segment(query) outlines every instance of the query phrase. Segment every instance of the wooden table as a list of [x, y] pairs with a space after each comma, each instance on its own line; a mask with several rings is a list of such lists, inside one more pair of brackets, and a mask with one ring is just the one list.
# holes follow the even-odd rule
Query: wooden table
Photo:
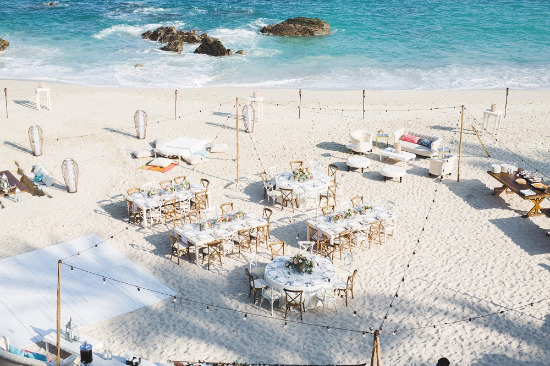
[[[501, 173], [495, 173], [488, 171], [487, 173], [494, 178], [503, 184], [503, 187], [495, 188], [493, 195], [498, 195], [502, 193], [509, 194], [516, 193], [520, 197], [531, 201], [534, 205], [523, 217], [535, 216], [544, 214], [540, 205], [545, 198], [550, 197], [550, 193], [546, 193], [543, 191], [535, 188], [529, 184], [519, 184], [514, 181], [518, 178], [515, 174]], [[529, 189], [530, 189], [537, 193], [535, 195], [525, 196], [519, 191]]]

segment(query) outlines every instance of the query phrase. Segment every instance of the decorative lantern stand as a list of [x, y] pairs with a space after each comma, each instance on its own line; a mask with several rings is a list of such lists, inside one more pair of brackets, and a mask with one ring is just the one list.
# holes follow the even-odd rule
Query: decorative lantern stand
[[78, 171], [78, 164], [72, 159], [68, 158], [63, 161], [62, 166], [62, 171], [67, 190], [69, 193], [73, 193], [77, 192], [78, 178], [79, 169]]
[[28, 135], [33, 155], [38, 156], [42, 155], [43, 137], [43, 133], [41, 128], [37, 125], [34, 125], [30, 127], [28, 131]]
[[134, 119], [136, 131], [136, 135], [138, 139], [145, 139], [146, 135], [147, 119], [147, 114], [144, 110], [139, 110], [135, 112]]
[[255, 121], [256, 119], [254, 107], [250, 104], [248, 104], [243, 107], [242, 112], [243, 119], [245, 123], [245, 131], [248, 133], [253, 133]]
[[2, 174], [1, 178], [0, 176], [0, 190], [2, 190], [4, 194], [8, 194], [10, 189], [9, 181], [6, 175], [5, 174]]

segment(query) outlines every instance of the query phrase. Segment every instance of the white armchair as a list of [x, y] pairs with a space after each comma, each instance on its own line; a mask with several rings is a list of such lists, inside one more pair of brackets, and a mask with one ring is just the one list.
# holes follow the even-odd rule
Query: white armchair
[[434, 157], [430, 158], [429, 173], [431, 175], [439, 176], [444, 177], [442, 176], [450, 174], [453, 172], [456, 160], [457, 160], [457, 156], [453, 154], [443, 154], [441, 158]]
[[346, 146], [354, 152], [361, 153], [365, 153], [371, 151], [373, 147], [372, 143], [373, 135], [371, 132], [364, 130], [357, 130], [350, 133], [349, 136], [352, 143]]

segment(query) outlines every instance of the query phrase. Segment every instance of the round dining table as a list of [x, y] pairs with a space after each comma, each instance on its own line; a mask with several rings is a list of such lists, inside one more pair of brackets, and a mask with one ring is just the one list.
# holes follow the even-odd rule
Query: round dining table
[[333, 184], [333, 178], [323, 173], [312, 171], [313, 178], [311, 179], [300, 181], [295, 181], [292, 172], [284, 172], [276, 178], [276, 185], [277, 189], [283, 188], [288, 189], [293, 189], [295, 198], [297, 198], [298, 204], [300, 206], [305, 204], [305, 190], [313, 191], [315, 195], [318, 204], [319, 195], [323, 193], [326, 195], [329, 185]]
[[330, 259], [317, 256], [306, 256], [314, 262], [313, 270], [311, 274], [306, 273], [302, 274], [291, 268], [286, 268], [285, 265], [291, 258], [290, 256], [281, 256], [276, 258], [266, 266], [264, 277], [269, 286], [281, 293], [280, 307], [282, 307], [286, 301], [284, 289], [293, 290], [303, 290], [303, 298], [306, 309], [317, 307], [317, 299], [316, 294], [326, 289], [332, 290], [337, 278], [336, 270]]

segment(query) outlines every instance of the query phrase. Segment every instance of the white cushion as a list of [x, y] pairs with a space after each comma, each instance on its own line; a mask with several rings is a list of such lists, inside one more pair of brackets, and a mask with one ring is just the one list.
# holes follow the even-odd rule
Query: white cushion
[[206, 159], [200, 155], [189, 155], [182, 158], [190, 165], [195, 165], [199, 163], [204, 162]]
[[210, 152], [213, 153], [220, 153], [227, 152], [228, 148], [228, 145], [226, 144], [211, 144], [210, 147]]
[[43, 174], [42, 181], [45, 185], [49, 187], [53, 184], [54, 180], [54, 178], [50, 175], [48, 173], [44, 173], [46, 174]]
[[400, 141], [401, 143], [401, 147], [402, 151], [405, 151], [413, 153], [417, 155], [427, 156], [431, 156], [432, 154], [432, 150], [426, 146], [420, 145], [406, 141]]
[[133, 151], [132, 154], [136, 158], [141, 158], [152, 157], [153, 155], [153, 150], [147, 149], [138, 149], [140, 150]]
[[158, 147], [154, 149], [154, 150], [157, 155], [168, 156], [181, 157], [185, 157], [193, 154], [201, 150], [204, 150], [205, 145], [210, 142], [210, 140], [204, 139], [198, 139], [183, 137], [179, 137], [164, 144], [164, 146]]
[[174, 162], [170, 159], [166, 158], [155, 158], [155, 159], [148, 163], [147, 165], [151, 166], [155, 166], [159, 167], [164, 168], [168, 166]]
[[351, 167], [352, 168], [367, 168], [370, 166], [371, 160], [365, 157], [361, 156], [352, 156], [348, 158], [346, 162], [347, 166]]
[[159, 138], [154, 141], [154, 144], [156, 148], [165, 145], [172, 140], [168, 138]]
[[405, 167], [389, 165], [384, 165], [380, 170], [381, 175], [385, 176], [383, 177], [395, 178], [404, 176], [406, 173]]
[[40, 165], [42, 164], [36, 163], [38, 164], [34, 165], [31, 171], [36, 175], [38, 175], [38, 173], [44, 168]]

